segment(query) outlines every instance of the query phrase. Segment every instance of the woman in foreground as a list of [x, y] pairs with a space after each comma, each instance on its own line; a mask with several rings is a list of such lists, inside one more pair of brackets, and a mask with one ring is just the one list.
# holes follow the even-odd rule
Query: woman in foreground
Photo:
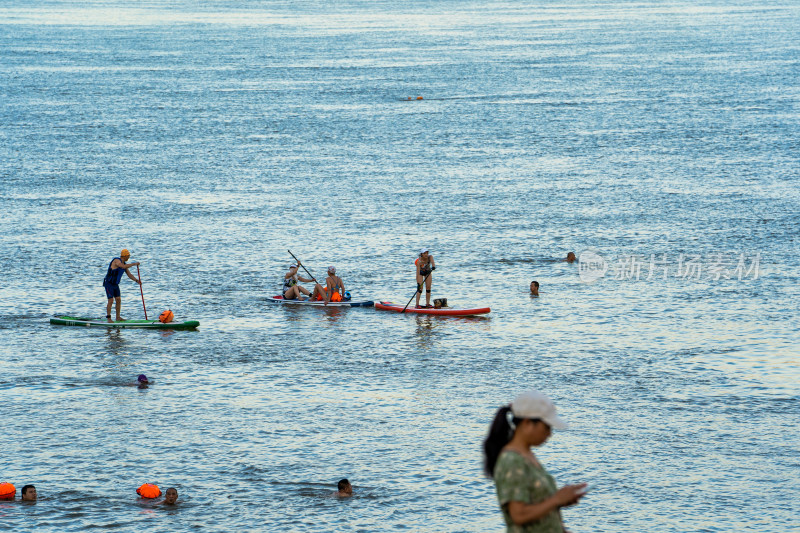
[[543, 393], [533, 390], [520, 394], [511, 404], [498, 410], [484, 444], [486, 474], [495, 480], [498, 499], [501, 507], [508, 532], [521, 533], [560, 533], [565, 532], [559, 508], [576, 504], [586, 491], [586, 484], [567, 485], [557, 490], [554, 478], [548, 474], [532, 452], [531, 447], [542, 445], [550, 437], [551, 428], [562, 429], [567, 426], [557, 415], [554, 405]]

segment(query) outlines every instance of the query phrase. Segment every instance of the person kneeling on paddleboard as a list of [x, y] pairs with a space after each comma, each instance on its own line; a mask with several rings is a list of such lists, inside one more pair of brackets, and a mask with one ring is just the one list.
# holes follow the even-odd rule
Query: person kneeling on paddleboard
[[130, 279], [141, 285], [140, 280], [133, 276], [128, 269], [134, 266], [138, 266], [140, 262], [126, 263], [130, 256], [130, 252], [126, 249], [122, 249], [119, 257], [115, 258], [110, 262], [107, 273], [103, 282], [107, 298], [107, 313], [106, 318], [111, 322], [111, 312], [112, 302], [116, 301], [116, 321], [118, 322], [123, 320], [120, 315], [121, 307], [121, 295], [119, 285], [123, 272], [127, 274]]
[[298, 281], [307, 282], [317, 281], [313, 278], [310, 279], [299, 277], [297, 273], [298, 267], [297, 263], [290, 265], [288, 273], [285, 275], [283, 285], [283, 296], [285, 300], [295, 300], [299, 299], [301, 293], [309, 296], [311, 293], [306, 289], [298, 284]]
[[318, 283], [316, 284], [311, 298], [312, 300], [321, 301], [326, 305], [330, 302], [342, 302], [345, 296], [345, 287], [341, 278], [335, 275], [336, 270], [334, 266], [329, 266], [327, 271], [328, 275], [326, 279], [326, 286], [324, 287]]
[[429, 253], [429, 248], [423, 248], [420, 252], [419, 256], [415, 261], [417, 290], [416, 297], [416, 308], [420, 308], [420, 298], [424, 281], [426, 288], [426, 303], [425, 308], [431, 308], [431, 301], [432, 271], [436, 269], [434, 259]]

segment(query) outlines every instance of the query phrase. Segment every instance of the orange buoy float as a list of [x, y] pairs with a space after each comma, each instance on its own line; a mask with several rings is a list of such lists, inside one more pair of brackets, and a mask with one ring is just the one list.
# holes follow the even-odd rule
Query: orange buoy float
[[159, 497], [162, 493], [156, 484], [145, 483], [135, 490], [142, 498], [146, 498], [150, 499]]
[[0, 500], [13, 500], [15, 497], [16, 489], [14, 485], [10, 483], [6, 482], [2, 482], [0, 485]]
[[170, 310], [165, 310], [167, 311], [162, 312], [159, 317], [159, 321], [162, 323], [168, 323], [173, 321], [174, 317], [174, 313]]
[[416, 100], [423, 100], [423, 97], [421, 96], [417, 96]]

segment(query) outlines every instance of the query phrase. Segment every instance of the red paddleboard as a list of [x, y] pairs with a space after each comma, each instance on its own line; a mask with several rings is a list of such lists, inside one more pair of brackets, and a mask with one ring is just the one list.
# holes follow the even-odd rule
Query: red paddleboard
[[[447, 308], [416, 308], [411, 304], [405, 309], [405, 313], [412, 313], [429, 315], [448, 316], [472, 316], [486, 314], [490, 312], [490, 307], [469, 309]], [[391, 302], [381, 301], [383, 302], [375, 302], [374, 307], [379, 310], [392, 311], [402, 313], [405, 306], [400, 304], [396, 304]]]

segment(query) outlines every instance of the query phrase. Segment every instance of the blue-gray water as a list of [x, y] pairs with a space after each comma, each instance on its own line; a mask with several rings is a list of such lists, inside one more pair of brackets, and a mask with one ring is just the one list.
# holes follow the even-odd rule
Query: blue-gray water
[[[35, 506], [0, 502], [0, 524], [15, 530], [292, 531], [499, 531], [503, 528], [491, 481], [482, 476], [480, 445], [495, 409], [533, 385], [551, 396], [570, 425], [536, 452], [560, 483], [589, 481], [595, 490], [563, 516], [572, 532], [798, 531], [800, 351], [798, 277], [800, 10], [796, 2], [319, 2], [300, 5], [278, 2], [9, 2], [0, 5], [0, 327], [0, 481], [36, 484], [41, 499]], [[443, 319], [393, 315], [369, 309], [293, 309], [267, 305], [294, 251], [318, 276], [333, 263], [355, 296], [405, 302], [414, 292], [413, 261], [420, 246], [429, 246], [437, 262], [433, 293], [455, 305], [492, 305], [487, 318]], [[101, 282], [108, 262], [125, 246], [139, 262], [149, 316], [171, 307], [178, 319], [200, 319], [198, 332], [117, 331], [49, 326], [56, 313], [102, 316], [106, 308]], [[146, 482], [178, 487], [183, 504], [171, 511], [137, 502], [135, 488]], [[597, 253], [610, 264], [606, 276], [592, 283], [582, 282], [578, 266], [556, 261], [569, 251]], [[123, 317], [143, 317], [137, 285], [123, 278]], [[350, 477], [357, 495], [345, 501], [327, 497], [340, 477]], [[156, 381], [145, 391], [129, 385], [140, 372]], [[621, 268], [633, 255], [645, 262], [639, 275]], [[532, 278], [542, 282], [540, 299], [526, 294]]]

